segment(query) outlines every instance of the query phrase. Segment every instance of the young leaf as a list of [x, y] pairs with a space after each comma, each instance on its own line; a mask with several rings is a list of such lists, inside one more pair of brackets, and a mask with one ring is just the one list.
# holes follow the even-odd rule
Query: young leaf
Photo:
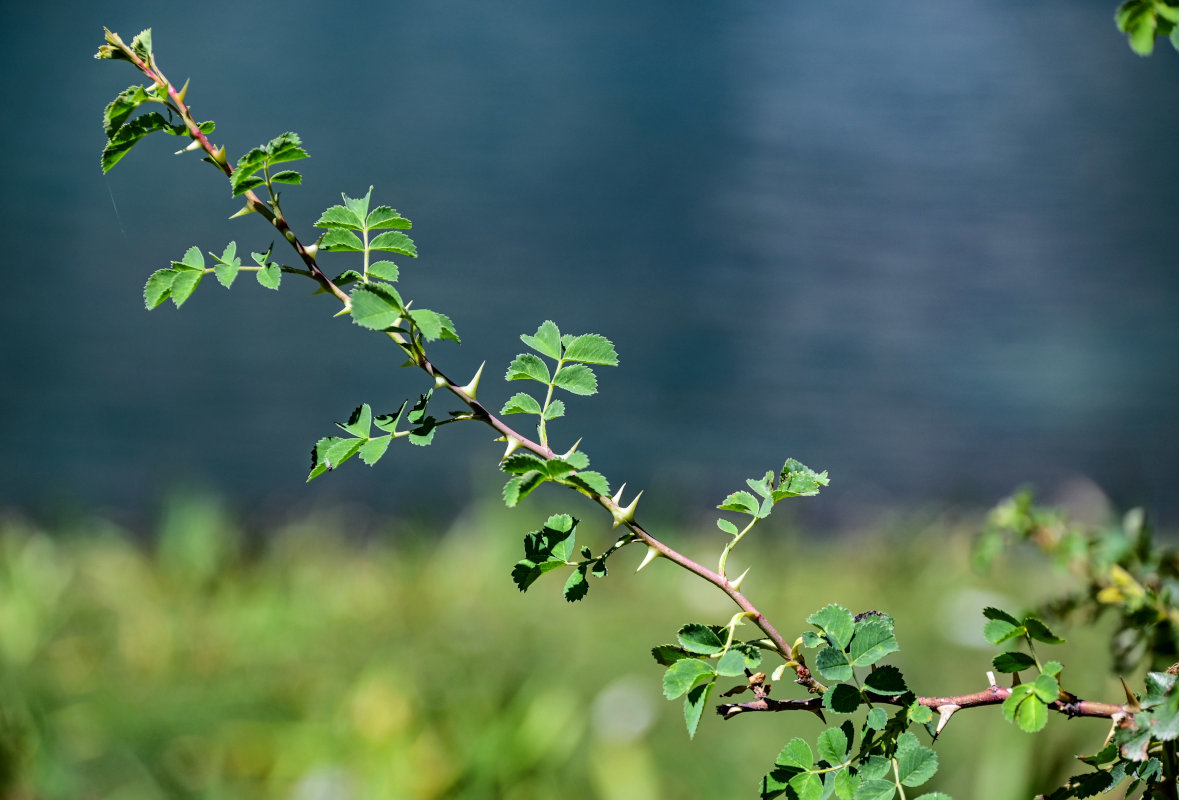
[[104, 111], [103, 125], [106, 136], [110, 139], [139, 105], [148, 100], [148, 96], [143, 87], [136, 85], [128, 88], [115, 97], [106, 107]]
[[1013, 673], [1032, 668], [1035, 666], [1035, 660], [1030, 655], [1020, 652], [1006, 652], [995, 657], [992, 662], [994, 667], [998, 672], [1007, 673]]
[[558, 361], [561, 357], [561, 334], [556, 324], [550, 320], [546, 320], [539, 327], [534, 335], [521, 335], [520, 339], [530, 348], [541, 354]]
[[528, 353], [518, 354], [509, 366], [505, 380], [531, 379], [546, 384], [551, 380], [548, 368], [538, 356]]
[[731, 494], [717, 507], [720, 510], [736, 511], [752, 515], [757, 517], [759, 510], [759, 504], [755, 498], [749, 492], [743, 491], [739, 491]]
[[899, 669], [892, 665], [886, 665], [875, 669], [867, 675], [864, 682], [867, 689], [878, 694], [887, 695], [897, 695], [904, 694], [907, 690], [904, 679]]
[[366, 465], [373, 466], [384, 454], [390, 445], [392, 438], [390, 434], [369, 439], [366, 443], [362, 445], [358, 453], [359, 456]]
[[364, 252], [364, 246], [360, 238], [350, 231], [339, 228], [328, 229], [319, 242], [320, 250], [326, 252]]
[[838, 683], [823, 695], [823, 706], [837, 713], [846, 714], [854, 713], [861, 703], [862, 699], [861, 692], [852, 685], [845, 683]]
[[279, 183], [297, 185], [301, 184], [301, 173], [291, 170], [286, 170], [275, 173], [271, 178], [272, 183]]
[[150, 133], [162, 130], [167, 130], [171, 125], [160, 113], [152, 112], [140, 116], [121, 125], [109, 139], [101, 155], [101, 165], [104, 173], [108, 171], [123, 158], [138, 141]]
[[597, 334], [585, 334], [573, 338], [566, 347], [564, 357], [566, 361], [613, 366], [617, 366], [619, 362], [617, 354], [613, 345], [608, 339]]
[[583, 470], [566, 478], [567, 482], [578, 485], [600, 496], [608, 496], [610, 492], [608, 480], [602, 474], [592, 470]]
[[282, 273], [280, 265], [272, 262], [261, 266], [256, 274], [258, 283], [265, 288], [273, 290], [278, 290], [281, 283]]
[[552, 400], [547, 408], [544, 412], [543, 417], [546, 421], [558, 418], [563, 416], [565, 412], [565, 407], [564, 402], [558, 399], [559, 400]]
[[904, 732], [898, 739], [896, 755], [896, 776], [905, 786], [914, 787], [925, 783], [938, 771], [938, 759], [936, 754], [931, 748], [921, 745], [916, 735], [910, 732]]
[[350, 209], [344, 206], [336, 205], [325, 210], [314, 226], [329, 229], [364, 230], [364, 225], [361, 219]]
[[567, 602], [575, 602], [581, 600], [587, 595], [589, 588], [589, 584], [586, 578], [586, 573], [587, 569], [586, 565], [582, 565], [573, 571], [566, 582], [564, 589], [564, 596]]
[[177, 275], [177, 271], [168, 268], [155, 271], [149, 278], [144, 287], [144, 297], [146, 309], [154, 309], [167, 300], [171, 292], [171, 286]]
[[836, 681], [846, 681], [851, 679], [853, 675], [853, 670], [844, 651], [836, 647], [829, 646], [819, 652], [815, 662], [815, 667], [825, 679]]
[[541, 415], [541, 407], [538, 401], [528, 394], [522, 392], [514, 395], [506, 401], [500, 412], [503, 415], [519, 413], [525, 413]]
[[684, 649], [678, 646], [665, 644], [652, 648], [651, 653], [656, 662], [663, 666], [670, 666], [677, 661], [690, 657]]
[[841, 728], [829, 728], [820, 734], [817, 743], [819, 758], [826, 761], [832, 766], [840, 764], [846, 760], [849, 750], [850, 743], [846, 732]]
[[399, 271], [397, 265], [390, 261], [377, 261], [370, 264], [368, 272], [369, 277], [392, 282], [397, 282], [399, 275]]
[[730, 649], [719, 659], [716, 669], [719, 675], [730, 677], [743, 676], [746, 663], [745, 655], [740, 651], [735, 649]]
[[413, 226], [409, 219], [402, 216], [395, 210], [387, 206], [379, 206], [370, 212], [366, 219], [366, 226], [369, 230], [380, 229], [409, 229]]
[[370, 406], [366, 403], [355, 409], [346, 423], [337, 423], [337, 426], [356, 437], [367, 438], [370, 432], [373, 415]]
[[1056, 636], [1043, 622], [1036, 618], [1029, 615], [1024, 618], [1023, 625], [1029, 637], [1048, 644], [1061, 644], [1065, 642], [1063, 638]]
[[885, 623], [874, 618], [867, 618], [856, 625], [856, 631], [849, 648], [850, 662], [855, 666], [869, 666], [877, 662], [886, 655], [900, 649], [892, 631]]
[[214, 256], [216, 263], [214, 269], [217, 280], [227, 289], [231, 287], [237, 275], [241, 265], [241, 260], [236, 255], [236, 242], [231, 241], [226, 247], [221, 256]]
[[387, 231], [380, 234], [369, 242], [369, 251], [382, 251], [393, 252], [412, 257], [417, 257], [416, 246], [409, 236], [399, 231]]
[[189, 298], [201, 281], [203, 274], [203, 270], [186, 267], [180, 264], [174, 265], [175, 277], [171, 283], [170, 292], [171, 299], [178, 308]]
[[786, 744], [777, 757], [775, 762], [775, 766], [790, 768], [802, 771], [810, 770], [814, 765], [814, 756], [808, 743], [801, 738], [797, 737]]
[[506, 507], [511, 508], [515, 506], [538, 486], [545, 481], [545, 477], [542, 473], [534, 471], [523, 475], [514, 476], [505, 485], [502, 495]]
[[449, 339], [457, 342], [461, 342], [450, 319], [446, 315], [426, 309], [412, 309], [407, 312], [428, 342], [440, 339]]
[[884, 729], [887, 724], [887, 714], [883, 708], [875, 707], [870, 710], [865, 721], [865, 725], [870, 729], [879, 731]]
[[781, 470], [779, 486], [774, 490], [773, 495], [775, 501], [788, 497], [807, 496], [816, 496], [822, 487], [829, 485], [828, 472], [817, 473], [794, 459], [788, 459]]

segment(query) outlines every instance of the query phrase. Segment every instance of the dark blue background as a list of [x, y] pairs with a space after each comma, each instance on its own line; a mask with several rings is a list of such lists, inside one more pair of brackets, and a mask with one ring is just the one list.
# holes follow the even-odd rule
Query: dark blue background
[[288, 129], [300, 132], [312, 156], [283, 205], [305, 240], [322, 208], [368, 189], [412, 219], [421, 259], [401, 259], [403, 294], [453, 317], [465, 344], [440, 344], [435, 360], [457, 378], [489, 360], [481, 396], [493, 407], [522, 386], [498, 381], [524, 334], [551, 317], [567, 332], [599, 331], [616, 341], [623, 367], [601, 370], [601, 396], [568, 399], [569, 417], [553, 429], [558, 447], [581, 435], [597, 469], [648, 493], [655, 507], [692, 515], [790, 455], [832, 473], [832, 489], [810, 507], [833, 524], [859, 524], [900, 505], [988, 505], [1024, 481], [1054, 492], [1080, 478], [1097, 482], [1121, 505], [1146, 504], [1174, 523], [1179, 441], [1179, 282], [1174, 245], [1179, 216], [1179, 56], [1165, 45], [1150, 60], [1135, 57], [1113, 25], [1114, 2], [868, 3], [499, 2], [460, 0], [405, 3], [46, 3], [4, 7], [0, 36], [8, 110], [1, 151], [6, 249], [0, 358], [0, 504], [33, 510], [148, 509], [167, 488], [207, 486], [260, 513], [350, 499], [403, 514], [453, 514], [473, 493], [498, 489], [486, 429], [450, 428], [428, 452], [402, 446], [372, 471], [358, 463], [303, 487], [309, 446], [362, 401], [390, 409], [426, 385], [375, 337], [331, 316], [337, 307], [289, 276], [278, 296], [244, 281], [228, 294], [210, 279], [182, 310], [143, 311], [140, 290], [148, 274], [196, 246], [263, 250], [274, 237], [257, 217], [225, 221], [236, 208], [222, 179], [193, 155], [172, 158], [178, 139], [150, 137], [105, 178], [98, 167], [101, 107], [137, 77], [128, 64], [92, 61], [104, 23], [127, 38], [151, 25], [159, 64], [176, 84], [192, 77], [188, 98], [199, 117], [214, 119], [232, 158]]

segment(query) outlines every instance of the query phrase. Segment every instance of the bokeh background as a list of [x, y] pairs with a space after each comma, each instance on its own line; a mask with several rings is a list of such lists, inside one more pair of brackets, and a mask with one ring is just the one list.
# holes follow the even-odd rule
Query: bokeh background
[[[182, 309], [142, 310], [142, 282], [191, 246], [264, 250], [274, 236], [254, 218], [226, 221], [238, 206], [212, 170], [162, 136], [148, 138], [107, 176], [100, 174], [101, 107], [137, 77], [126, 64], [92, 61], [104, 25], [129, 37], [150, 25], [160, 65], [175, 83], [192, 77], [188, 100], [234, 157], [288, 129], [300, 133], [312, 157], [283, 205], [297, 230], [308, 231], [324, 207], [367, 190], [412, 219], [420, 259], [401, 259], [403, 295], [451, 315], [465, 344], [440, 344], [436, 361], [456, 377], [489, 363], [480, 396], [493, 407], [518, 389], [495, 380], [542, 320], [612, 338], [623, 365], [600, 371], [601, 395], [570, 400], [555, 443], [577, 438], [611, 482], [645, 489], [643, 515], [687, 533], [712, 525], [711, 508], [729, 491], [791, 456], [832, 474], [832, 487], [796, 509], [788, 540], [802, 549], [837, 533], [888, 541], [952, 539], [950, 523], [1028, 483], [1084, 508], [1147, 506], [1164, 528], [1175, 526], [1179, 441], [1179, 279], [1174, 242], [1179, 216], [1179, 57], [1167, 47], [1140, 60], [1114, 28], [1109, 0], [1055, 0], [1020, 4], [716, 2], [278, 2], [177, 4], [49, 1], [0, 9], [0, 62], [10, 115], [0, 134], [8, 277], [0, 304], [0, 502], [7, 528], [8, 718], [24, 773], [41, 775], [37, 797], [482, 796], [692, 796], [693, 783], [668, 779], [659, 757], [612, 783], [610, 767], [662, 729], [681, 747], [677, 708], [662, 702], [642, 650], [679, 626], [680, 589], [654, 583], [571, 620], [554, 596], [522, 607], [505, 573], [458, 572], [486, 603], [473, 610], [431, 582], [455, 564], [512, 563], [518, 539], [544, 512], [506, 520], [486, 506], [501, 484], [484, 430], [443, 429], [430, 449], [400, 449], [371, 471], [358, 463], [304, 485], [310, 446], [363, 401], [383, 411], [426, 388], [391, 352], [289, 276], [278, 296], [243, 280], [228, 293], [209, 280]], [[814, 575], [849, 564], [861, 572], [847, 587], [817, 578], [777, 601], [798, 617], [891, 575], [894, 605], [922, 609], [939, 588], [974, 591], [973, 577], [921, 584], [894, 546], [875, 562], [816, 549]], [[779, 719], [701, 733], [733, 758], [716, 781], [755, 777], [785, 740]], [[654, 699], [653, 721], [607, 754], [589, 757], [576, 743], [612, 741], [586, 709], [631, 672], [619, 704]], [[480, 609], [500, 636], [538, 654], [522, 663], [493, 643], [455, 645], [455, 620], [478, 620]], [[376, 764], [433, 764], [434, 783], [366, 783], [364, 757]], [[631, 603], [655, 607], [669, 595], [669, 622], [648, 620], [626, 652], [613, 631]], [[987, 661], [945, 631], [981, 623], [970, 616], [915, 635], [935, 651]], [[975, 762], [964, 796], [1005, 796], [984, 782], [1009, 751]], [[505, 718], [523, 757], [456, 733], [501, 742], [488, 720]], [[556, 754], [547, 703], [557, 703], [575, 736]], [[576, 657], [576, 693], [559, 666], [580, 641], [601, 642]], [[581, 784], [543, 770], [584, 760]], [[379, 564], [368, 585], [332, 580]], [[248, 740], [254, 756], [217, 761]], [[567, 625], [581, 634], [558, 646], [552, 636]], [[445, 561], [421, 542], [448, 541]], [[272, 697], [275, 671], [290, 680]], [[252, 676], [235, 695], [232, 676]]]

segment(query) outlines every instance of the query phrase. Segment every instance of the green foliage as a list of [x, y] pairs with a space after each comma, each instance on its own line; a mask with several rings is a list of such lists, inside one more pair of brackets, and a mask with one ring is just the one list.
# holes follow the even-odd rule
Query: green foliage
[[1115, 15], [1117, 28], [1127, 36], [1130, 47], [1141, 56], [1148, 56], [1153, 52], [1156, 37], [1167, 37], [1175, 49], [1179, 49], [1179, 4], [1166, 0], [1127, 0], [1119, 6]]

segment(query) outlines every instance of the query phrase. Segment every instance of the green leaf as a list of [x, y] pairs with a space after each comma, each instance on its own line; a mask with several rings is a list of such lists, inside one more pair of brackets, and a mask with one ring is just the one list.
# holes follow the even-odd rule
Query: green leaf
[[1037, 697], [1046, 704], [1053, 702], [1058, 699], [1060, 692], [1059, 682], [1051, 675], [1043, 673], [1038, 675], [1031, 685]]
[[105, 108], [103, 122], [104, 132], [109, 139], [126, 120], [140, 104], [148, 100], [148, 96], [142, 86], [136, 85], [128, 88], [116, 96]]
[[950, 796], [941, 792], [934, 792], [930, 793], [926, 793], [915, 799], [917, 800], [952, 800], [954, 799]]
[[175, 275], [171, 285], [171, 298], [178, 309], [191, 295], [199, 284], [203, 276], [203, 270], [193, 269], [181, 269], [174, 267]]
[[862, 667], [872, 665], [888, 654], [900, 649], [893, 633], [885, 623], [875, 618], [866, 618], [856, 625], [855, 634], [850, 644], [849, 654], [852, 665]]
[[873, 755], [865, 760], [861, 760], [857, 768], [861, 776], [866, 780], [870, 780], [882, 778], [892, 773], [892, 763], [890, 759], [877, 755]]
[[932, 709], [915, 701], [909, 706], [908, 713], [910, 721], [914, 723], [923, 725], [932, 721], [933, 717], [933, 713]]
[[1029, 615], [1023, 619], [1023, 625], [1026, 630], [1028, 635], [1033, 639], [1050, 644], [1061, 644], [1065, 642], [1063, 638], [1056, 636], [1043, 622], [1036, 618]]
[[541, 407], [538, 401], [528, 394], [522, 392], [514, 395], [506, 401], [500, 412], [503, 415], [519, 413], [525, 413], [534, 414], [539, 416], [541, 413]]
[[351, 295], [352, 319], [358, 325], [373, 330], [384, 330], [396, 326], [404, 313], [403, 305], [398, 294], [389, 287], [370, 284], [356, 288]]
[[736, 525], [724, 518], [719, 518], [717, 521], [717, 527], [722, 531], [732, 536], [738, 535], [739, 531]]
[[843, 763], [847, 758], [849, 751], [850, 743], [846, 732], [840, 728], [829, 728], [819, 735], [817, 742], [819, 758], [826, 761], [833, 766]]
[[1012, 652], [1001, 653], [993, 659], [993, 666], [998, 672], [1007, 673], [1014, 673], [1023, 670], [1029, 669], [1035, 666], [1035, 660], [1030, 655], [1020, 652]]
[[295, 132], [286, 132], [271, 140], [265, 147], [267, 154], [267, 161], [270, 165], [303, 159], [308, 157], [307, 153], [301, 146], [301, 139]]
[[387, 206], [382, 205], [372, 210], [368, 215], [366, 221], [366, 226], [369, 230], [380, 229], [409, 229], [413, 226], [409, 219], [402, 216], [395, 210]]
[[887, 714], [883, 708], [875, 707], [870, 710], [865, 721], [865, 725], [869, 728], [878, 731], [883, 730], [887, 724]]
[[241, 260], [236, 255], [236, 242], [231, 241], [224, 250], [221, 256], [213, 256], [217, 263], [214, 268], [217, 281], [227, 289], [231, 287], [241, 266]]
[[426, 309], [412, 309], [407, 312], [428, 342], [443, 339], [449, 339], [456, 342], [460, 340], [449, 317], [444, 314]]
[[665, 666], [669, 666], [680, 660], [691, 657], [683, 649], [676, 645], [663, 644], [652, 648], [651, 653], [658, 664]]
[[546, 421], [564, 416], [565, 410], [564, 402], [560, 400], [552, 400], [547, 409], [545, 409], [543, 417]]
[[373, 417], [370, 406], [366, 403], [355, 409], [350, 416], [346, 423], [337, 423], [337, 426], [356, 437], [367, 438], [370, 432]]
[[744, 491], [738, 491], [729, 495], [717, 508], [721, 510], [736, 511], [749, 514], [755, 516], [759, 514], [760, 505], [754, 496], [748, 492]]
[[1024, 634], [1024, 628], [1015, 618], [1005, 612], [993, 607], [988, 607], [983, 609], [983, 614], [988, 620], [984, 627], [984, 635], [990, 643], [997, 645]]
[[828, 472], [817, 473], [794, 459], [788, 459], [785, 463], [780, 474], [780, 480], [778, 488], [774, 490], [772, 498], [776, 501], [787, 497], [810, 496], [818, 495], [821, 487], [829, 485]]
[[385, 435], [369, 439], [365, 444], [363, 444], [358, 452], [359, 456], [366, 465], [372, 466], [383, 456], [390, 444], [392, 439], [391, 435]]
[[844, 651], [836, 647], [829, 646], [820, 651], [815, 661], [815, 667], [825, 679], [836, 681], [846, 681], [851, 679], [853, 675], [853, 670]]
[[694, 738], [701, 717], [708, 704], [708, 700], [715, 685], [715, 678], [689, 690], [684, 705], [684, 712], [685, 722], [690, 738]]
[[851, 641], [855, 631], [855, 620], [850, 611], [836, 604], [831, 604], [810, 615], [806, 621], [810, 624], [820, 628], [834, 646], [846, 650]]
[[813, 773], [800, 773], [791, 778], [788, 783], [798, 800], [821, 800], [824, 794], [824, 784], [818, 775]]
[[500, 467], [505, 473], [522, 475], [532, 471], [539, 471], [548, 474], [544, 459], [530, 452], [516, 452], [501, 460]]
[[297, 185], [301, 184], [301, 173], [291, 170], [285, 170], [276, 173], [271, 176], [272, 183], [277, 183]]
[[520, 338], [527, 346], [536, 351], [555, 360], [559, 360], [561, 356], [561, 335], [556, 324], [550, 320], [546, 320], [539, 327], [534, 335], [521, 335]]
[[258, 283], [264, 287], [273, 290], [278, 290], [281, 283], [282, 273], [280, 265], [272, 262], [262, 266], [256, 274]]
[[514, 565], [511, 575], [514, 582], [521, 592], [526, 592], [529, 587], [543, 574], [564, 566], [561, 562], [554, 561], [537, 563], [526, 558]]
[[399, 420], [406, 407], [407, 403], [405, 400], [395, 414], [385, 414], [374, 416], [374, 423], [379, 429], [391, 434], [396, 433]]
[[829, 689], [823, 696], [823, 706], [834, 712], [844, 714], [850, 714], [856, 711], [862, 700], [861, 692], [852, 685], [845, 683], [839, 683]]
[[397, 282], [399, 275], [399, 270], [396, 264], [390, 261], [377, 261], [369, 265], [368, 275], [370, 277], [391, 282]]
[[359, 231], [364, 229], [363, 222], [351, 210], [344, 206], [336, 205], [325, 210], [315, 225], [316, 227], [332, 229], [342, 229]]
[[151, 29], [149, 28], [143, 30], [133, 38], [130, 46], [133, 52], [141, 59], [150, 63], [153, 55], [152, 48], [152, 40]]
[[1002, 708], [1006, 719], [1017, 724], [1023, 731], [1031, 733], [1039, 731], [1045, 726], [1047, 719], [1047, 706], [1037, 695], [1032, 685], [1021, 685], [1012, 688], [1012, 693], [1003, 703]]
[[354, 456], [365, 442], [363, 439], [340, 439], [331, 444], [325, 455], [325, 461], [328, 465], [329, 469], [335, 469]]
[[713, 668], [706, 662], [692, 658], [685, 658], [673, 662], [663, 676], [663, 691], [668, 700], [674, 700], [690, 690], [700, 680], [706, 676], [710, 679], [715, 675]]
[[834, 789], [837, 796], [842, 800], [852, 800], [855, 792], [860, 784], [861, 780], [858, 775], [854, 775], [848, 770], [841, 770], [835, 774]]
[[352, 232], [339, 228], [334, 228], [328, 230], [322, 237], [319, 243], [321, 252], [364, 252], [363, 242]]
[[600, 496], [608, 496], [610, 492], [608, 480], [601, 473], [590, 470], [583, 470], [569, 477], [568, 481], [579, 485]]
[[146, 309], [154, 309], [167, 300], [171, 293], [171, 287], [177, 273], [169, 267], [155, 271], [149, 278], [144, 287], [144, 296]]
[[906, 731], [898, 739], [896, 755], [896, 774], [901, 783], [910, 787], [918, 786], [926, 782], [938, 771], [938, 759], [936, 754], [931, 748], [921, 745], [915, 734]]
[[712, 627], [696, 623], [690, 623], [683, 626], [677, 633], [677, 637], [681, 645], [689, 652], [708, 655], [718, 653], [723, 649], [724, 643], [718, 634]]
[[150, 133], [169, 128], [170, 124], [163, 116], [156, 112], [152, 112], [140, 116], [121, 125], [109, 139], [101, 155], [101, 164], [104, 173], [110, 170], [141, 139]]
[[561, 459], [571, 465], [575, 469], [583, 469], [589, 465], [589, 458], [587, 454], [582, 451], [575, 450], [562, 456]]
[[551, 379], [548, 368], [539, 356], [528, 353], [518, 354], [509, 366], [505, 379], [508, 381], [522, 379], [530, 379], [538, 381], [547, 385]]
[[553, 377], [552, 382], [554, 386], [564, 389], [574, 394], [587, 396], [595, 394], [597, 390], [597, 383], [596, 376], [590, 368], [580, 364], [572, 364], [562, 367]]
[[540, 472], [531, 472], [527, 474], [512, 477], [505, 485], [503, 492], [503, 498], [505, 505], [509, 508], [514, 507], [544, 481], [545, 477]]
[[619, 362], [617, 354], [612, 343], [604, 337], [597, 334], [585, 334], [576, 337], [566, 346], [564, 360], [592, 364], [617, 366]]
[[777, 757], [775, 764], [782, 767], [793, 768], [804, 771], [809, 770], [814, 766], [814, 758], [810, 747], [806, 741], [801, 738], [796, 737], [786, 744]]
[[729, 649], [719, 660], [716, 669], [720, 675], [728, 677], [734, 677], [744, 675], [746, 660], [745, 656], [741, 651], [734, 649]]
[[908, 690], [899, 668], [892, 665], [886, 665], [876, 669], [869, 673], [864, 682], [867, 689], [875, 693], [885, 695], [898, 695], [903, 694]]
[[347, 206], [359, 219], [364, 220], [368, 217], [371, 194], [373, 188], [371, 185], [368, 191], [364, 197], [360, 198], [350, 198], [346, 195], [342, 194], [342, 198]]
[[566, 582], [564, 589], [564, 596], [567, 602], [575, 602], [581, 600], [587, 595], [589, 588], [589, 584], [586, 578], [586, 573], [587, 569], [586, 565], [582, 565], [573, 571]]
[[871, 779], [869, 780], [864, 780], [855, 791], [854, 800], [890, 800], [895, 796], [896, 787], [893, 782], [879, 779]]
[[377, 236], [369, 242], [369, 251], [382, 251], [393, 252], [412, 257], [417, 257], [416, 246], [409, 236], [399, 231], [388, 231]]

